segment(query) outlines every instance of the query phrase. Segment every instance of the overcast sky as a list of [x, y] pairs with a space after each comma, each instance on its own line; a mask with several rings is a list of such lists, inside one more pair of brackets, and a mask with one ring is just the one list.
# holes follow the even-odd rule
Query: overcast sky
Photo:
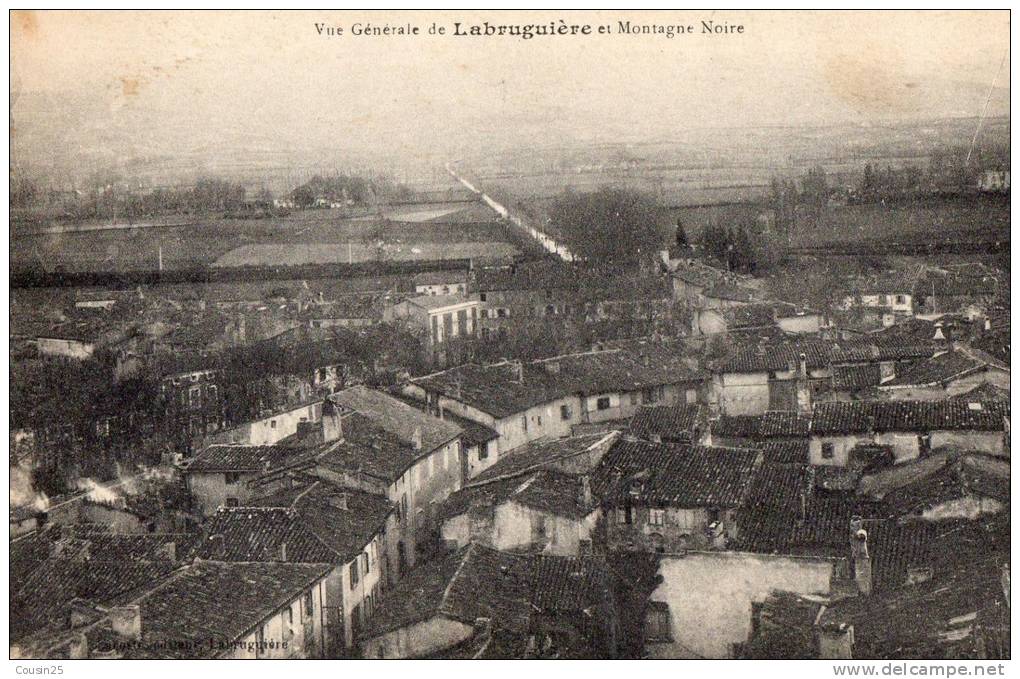
[[[650, 12], [614, 13], [388, 13], [317, 11], [299, 14], [158, 12], [146, 13], [16, 13], [12, 18], [12, 89], [89, 99], [97, 106], [92, 115], [116, 120], [129, 114], [156, 131], [193, 127], [206, 134], [251, 135], [334, 145], [346, 140], [361, 147], [442, 148], [463, 143], [465, 135], [498, 135], [505, 129], [540, 134], [544, 120], [556, 134], [566, 129], [583, 138], [624, 131], [637, 137], [696, 127], [874, 121], [883, 119], [978, 115], [1004, 55], [990, 114], [1007, 113], [1009, 12], [697, 13]], [[318, 36], [314, 22], [351, 27], [354, 22], [452, 26], [452, 22], [537, 23], [562, 18], [569, 23], [612, 24], [613, 36], [511, 38]], [[743, 35], [634, 36], [616, 34], [617, 22], [699, 25], [702, 19], [745, 25]]]

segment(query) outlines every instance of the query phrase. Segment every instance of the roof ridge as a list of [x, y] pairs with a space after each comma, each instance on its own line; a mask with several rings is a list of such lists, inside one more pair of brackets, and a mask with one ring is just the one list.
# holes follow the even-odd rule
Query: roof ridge
[[303, 498], [317, 486], [318, 486], [322, 479], [318, 479], [297, 495], [292, 502], [290, 506], [292, 509], [296, 509], [298, 502]]
[[477, 543], [471, 542], [465, 551], [460, 563], [457, 567], [453, 575], [444, 590], [440, 604], [439, 610], [443, 610], [447, 605], [450, 592], [459, 575], [476, 549]]

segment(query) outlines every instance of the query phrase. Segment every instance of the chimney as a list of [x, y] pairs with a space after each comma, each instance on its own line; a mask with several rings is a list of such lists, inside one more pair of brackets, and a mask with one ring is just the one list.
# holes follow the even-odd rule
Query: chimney
[[338, 493], [329, 496], [328, 501], [331, 507], [343, 510], [348, 510], [347, 493]]
[[136, 641], [140, 641], [142, 637], [142, 624], [140, 606], [136, 604], [130, 604], [110, 608], [109, 613], [113, 631], [118, 635], [123, 638]]
[[863, 527], [863, 522], [860, 517], [855, 516], [851, 520], [851, 549], [855, 580], [860, 594], [870, 595], [872, 587], [872, 565], [867, 542], [868, 536]]
[[587, 474], [580, 475], [581, 489], [579, 501], [583, 508], [587, 509], [591, 507], [593, 498], [591, 489], [590, 476]]
[[799, 356], [799, 374], [802, 378], [807, 376], [807, 371], [806, 354], [802, 352]]
[[519, 383], [524, 383], [524, 378], [523, 363], [519, 360], [512, 363], [515, 375], [515, 381]]
[[938, 340], [946, 340], [945, 336], [943, 332], [943, 325], [941, 321], [935, 323], [935, 330], [934, 334], [933, 339]]
[[853, 624], [843, 623], [838, 626], [834, 625], [822, 626], [819, 633], [819, 658], [824, 660], [845, 659], [853, 659], [854, 631]]
[[72, 660], [85, 659], [89, 659], [89, 648], [87, 636], [83, 633], [76, 633], [72, 638], [68, 648], [68, 658]]
[[321, 424], [323, 442], [327, 443], [343, 441], [342, 420], [341, 421], [340, 408], [332, 401], [327, 399], [323, 402]]
[[814, 466], [808, 466], [805, 476], [805, 482], [800, 495], [800, 502], [801, 520], [806, 520], [807, 508], [807, 504], [809, 497], [814, 493], [815, 471]]
[[164, 544], [160, 551], [167, 559], [172, 562], [176, 561], [176, 544], [173, 540]]
[[413, 446], [416, 451], [421, 451], [423, 443], [422, 442], [422, 433], [420, 427], [415, 427], [412, 437], [412, 442]]
[[287, 544], [285, 541], [280, 543], [279, 550], [279, 562], [287, 562], [288, 560], [287, 548]]
[[215, 534], [209, 537], [209, 541], [210, 547], [208, 551], [212, 560], [219, 560], [224, 558], [226, 550], [225, 543], [225, 536], [222, 534]]

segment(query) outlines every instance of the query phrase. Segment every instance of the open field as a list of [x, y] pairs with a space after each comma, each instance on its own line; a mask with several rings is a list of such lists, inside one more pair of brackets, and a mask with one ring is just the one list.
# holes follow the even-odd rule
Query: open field
[[227, 252], [212, 264], [218, 267], [254, 266], [296, 266], [309, 264], [359, 263], [373, 261], [423, 261], [475, 259], [502, 259], [511, 257], [519, 253], [515, 247], [506, 242], [482, 242], [428, 243], [418, 242], [410, 244], [395, 244], [379, 247], [364, 244], [304, 243], [246, 245]]
[[961, 200], [945, 200], [907, 203], [898, 205], [857, 205], [825, 209], [818, 218], [802, 211], [791, 234], [791, 246], [806, 247], [835, 243], [850, 243], [881, 240], [908, 243], [944, 243], [958, 241], [984, 242], [997, 240], [1009, 242], [1010, 237], [1009, 196]]
[[[11, 237], [11, 265], [14, 270], [29, 267], [52, 271], [59, 267], [67, 271], [112, 271], [153, 270], [158, 268], [161, 249], [164, 269], [178, 269], [209, 265], [229, 252], [242, 248], [263, 245], [286, 247], [294, 243], [333, 245], [346, 251], [348, 244], [363, 253], [360, 262], [381, 240], [387, 248], [408, 252], [418, 245], [456, 248], [462, 244], [502, 242], [506, 238], [503, 228], [494, 221], [494, 213], [471, 203], [439, 203], [430, 205], [382, 207], [382, 213], [393, 218], [365, 217], [346, 218], [337, 210], [314, 210], [296, 211], [285, 217], [265, 219], [227, 219], [216, 217], [192, 218], [183, 226], [156, 225], [146, 228], [135, 228], [26, 234]], [[473, 221], [465, 221], [465, 216], [474, 217]]]

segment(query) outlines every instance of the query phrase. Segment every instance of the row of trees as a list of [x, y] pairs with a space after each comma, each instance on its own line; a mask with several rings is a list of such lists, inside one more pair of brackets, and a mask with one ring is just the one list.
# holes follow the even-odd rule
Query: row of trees
[[368, 178], [355, 174], [340, 173], [330, 176], [316, 175], [292, 191], [291, 195], [296, 205], [304, 208], [316, 206], [320, 200], [330, 204], [337, 203], [345, 205], [372, 205], [382, 200], [407, 200], [413, 195], [409, 188], [385, 176], [379, 176]]

